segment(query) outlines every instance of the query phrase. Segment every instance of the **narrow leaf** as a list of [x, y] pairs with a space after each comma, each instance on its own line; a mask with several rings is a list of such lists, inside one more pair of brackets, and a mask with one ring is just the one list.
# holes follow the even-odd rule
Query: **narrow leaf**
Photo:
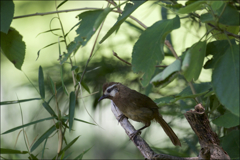
[[14, 149], [1, 148], [1, 154], [26, 154], [29, 152], [27, 151], [13, 150]]
[[50, 82], [53, 95], [55, 95], [55, 86], [53, 81], [49, 75], [49, 78]]
[[65, 0], [61, 2], [57, 7], [57, 9], [61, 6], [69, 0]]
[[228, 48], [222, 57], [220, 57], [215, 66], [212, 76], [212, 84], [215, 92], [220, 102], [230, 111], [234, 114], [238, 116], [239, 116], [239, 45], [232, 45], [232, 46]]
[[90, 147], [90, 148], [86, 150], [80, 154], [75, 158], [73, 159], [76, 160], [82, 160], [84, 154], [85, 154], [93, 147]]
[[[1, 52], [7, 57], [10, 62], [14, 64], [14, 65], [17, 69], [21, 70], [21, 68], [23, 64], [25, 56], [25, 52], [26, 48], [25, 42], [22, 40], [22, 36], [18, 31], [11, 27], [10, 28], [7, 35], [6, 33], [0, 32], [1, 42]], [[2, 4], [2, 1], [1, 2]]]
[[46, 118], [35, 121], [22, 125], [11, 129], [6, 131], [3, 133], [1, 135], [9, 133], [22, 128], [35, 124], [43, 121], [50, 120], [58, 117], [49, 117], [47, 118]]
[[55, 116], [57, 115], [55, 113], [48, 103], [44, 101], [44, 103], [42, 103], [42, 104], [47, 111], [48, 111], [50, 115]]
[[97, 125], [96, 124], [85, 121], [80, 119], [74, 118], [74, 120], [85, 123], [93, 125]]
[[69, 103], [69, 131], [71, 131], [73, 124], [75, 110], [75, 106], [76, 102], [75, 92], [73, 90], [70, 94]]
[[61, 30], [61, 28], [54, 28], [56, 29], [52, 29], [39, 33], [36, 37], [40, 35], [41, 34], [42, 34], [55, 31], [57, 30]]
[[63, 72], [63, 64], [61, 67], [61, 77], [62, 87], [66, 95], [68, 95], [68, 93], [65, 86], [63, 76], [64, 75]]
[[[80, 136], [79, 136], [74, 139], [69, 143], [67, 144], [69, 145], [67, 145], [62, 149], [58, 155], [58, 157], [62, 155], [63, 151], [64, 152], [72, 146], [77, 140]], [[56, 159], [56, 155], [53, 159], [54, 160]]]
[[42, 99], [45, 99], [45, 89], [44, 80], [44, 76], [43, 71], [41, 66], [39, 66], [39, 73], [38, 77], [39, 87], [40, 95]]
[[132, 70], [137, 73], [138, 72], [143, 72], [144, 74], [142, 82], [143, 86], [146, 86], [149, 82], [153, 75], [155, 70], [155, 65], [163, 60], [164, 56], [163, 45], [164, 47], [164, 42], [165, 38], [171, 31], [180, 27], [180, 21], [178, 16], [175, 17], [175, 18], [167, 20], [162, 20], [155, 23], [150, 27], [147, 28], [141, 35], [138, 40], [135, 44], [133, 48], [132, 55]]
[[56, 126], [54, 125], [50, 128], [44, 133], [42, 135], [33, 145], [34, 146], [32, 146], [30, 151], [33, 152], [43, 141], [47, 138], [56, 130]]
[[32, 98], [30, 99], [26, 99], [18, 100], [10, 101], [6, 101], [0, 102], [0, 105], [6, 105], [19, 103], [31, 101], [36, 100], [41, 100], [41, 98]]
[[202, 42], [198, 42], [191, 46], [191, 47], [187, 52], [182, 63], [182, 68], [184, 77], [188, 80], [186, 81], [191, 81], [192, 79], [197, 80], [201, 72], [203, 64], [206, 51], [206, 41]]
[[111, 28], [107, 33], [102, 39], [99, 43], [103, 43], [114, 31], [118, 29], [125, 20], [140, 6], [145, 2], [147, 1], [143, 0], [134, 0], [132, 1], [130, 2], [132, 3], [127, 3], [126, 6], [125, 6], [121, 16], [119, 17], [117, 21]]

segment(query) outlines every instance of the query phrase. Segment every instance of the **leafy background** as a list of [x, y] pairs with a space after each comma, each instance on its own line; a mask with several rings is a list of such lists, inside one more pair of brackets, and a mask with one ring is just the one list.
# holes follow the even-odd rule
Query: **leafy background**
[[[144, 28], [138, 25], [129, 18], [123, 23], [123, 18], [131, 13], [123, 14], [122, 18], [115, 13], [109, 13], [99, 36], [102, 44], [97, 44], [84, 78], [82, 97], [89, 96], [77, 102], [74, 117], [90, 123], [98, 123], [94, 126], [83, 122], [70, 120], [69, 125], [72, 130], [65, 133], [67, 143], [75, 142], [70, 149], [64, 152], [63, 157], [68, 157], [74, 158], [85, 151], [84, 158], [94, 159], [99, 158], [103, 159], [112, 158], [142, 158], [141, 154], [130, 141], [110, 111], [109, 101], [104, 101], [98, 105], [97, 100], [102, 93], [101, 88], [103, 83], [110, 81], [118, 81], [130, 87], [151, 97], [161, 107], [160, 111], [166, 120], [178, 135], [182, 143], [182, 148], [175, 148], [158, 125], [154, 123], [141, 134], [152, 148], [157, 152], [179, 156], [197, 156], [200, 148], [197, 139], [183, 115], [187, 111], [195, 107], [195, 101], [187, 81], [195, 80], [193, 85], [199, 98], [204, 104], [214, 131], [219, 135], [223, 147], [233, 159], [239, 157], [239, 133], [239, 91], [235, 92], [239, 85], [239, 48], [236, 44], [233, 48], [234, 59], [230, 56], [232, 52], [229, 48], [229, 42], [212, 38], [207, 44], [199, 41], [206, 33], [205, 24], [214, 20], [211, 14], [198, 12], [204, 3], [200, 1], [191, 4], [182, 0], [175, 5], [170, 6], [166, 3], [158, 2], [147, 2], [141, 5], [143, 1], [138, 1], [139, 8], [131, 14], [140, 20], [147, 26], [153, 26], [143, 33]], [[65, 32], [72, 30], [67, 37], [69, 44], [67, 52], [62, 42], [59, 49], [58, 43], [45, 48], [50, 44], [60, 41], [58, 37], [50, 32], [42, 33], [49, 30], [50, 21], [55, 34], [61, 35], [60, 24], [55, 15], [48, 15], [17, 19], [13, 19], [11, 26], [16, 29], [11, 29], [9, 33], [14, 34], [21, 33], [17, 40], [24, 41], [17, 49], [26, 47], [24, 63], [22, 59], [13, 64], [19, 57], [8, 57], [1, 54], [1, 102], [26, 99], [40, 97], [47, 100], [53, 95], [51, 79], [59, 88], [57, 98], [63, 112], [68, 111], [69, 100], [73, 101], [73, 94], [66, 96], [66, 90], [60, 88], [63, 82], [69, 92], [74, 89], [71, 74], [71, 68], [78, 72], [77, 79], [81, 76], [92, 48], [96, 35], [89, 39], [94, 32], [93, 28], [100, 28], [101, 21], [95, 22], [89, 14], [78, 16], [83, 11], [60, 13]], [[177, 19], [176, 15], [168, 10], [183, 14], [197, 11], [200, 15], [201, 23], [193, 18], [181, 19], [181, 27], [175, 23], [171, 29], [163, 31], [165, 37], [172, 29], [171, 36], [166, 37], [173, 45], [180, 58], [184, 59], [182, 67], [168, 49], [164, 46], [155, 49], [165, 53], [165, 57], [160, 57], [159, 61], [163, 60], [162, 65], [170, 65], [166, 68], [154, 68], [156, 57], [151, 59], [148, 67], [142, 61], [147, 60], [143, 53], [137, 60], [135, 51], [139, 49], [137, 43], [141, 46], [149, 42], [147, 38], [149, 33], [154, 35], [154, 26], [156, 22], [162, 19], [167, 22], [172, 22], [171, 19]], [[48, 108], [47, 102], [43, 104], [38, 100], [21, 103], [24, 124], [51, 116], [47, 113], [53, 111]], [[21, 111], [18, 104], [1, 105], [1, 133], [18, 126], [22, 125]], [[39, 12], [55, 11], [55, 2], [36, 2], [14, 1], [14, 16], [24, 15]], [[48, 131], [48, 136], [55, 130], [52, 121], [49, 119], [25, 128], [30, 145], [37, 140], [41, 140], [41, 136]], [[1, 135], [1, 148], [6, 148], [26, 151], [24, 139], [19, 129], [10, 133]], [[48, 139], [45, 151], [43, 156], [44, 141], [34, 150], [34, 144], [31, 148], [33, 154], [50, 158], [56, 156], [58, 139], [56, 135]], [[236, 35], [239, 30], [239, 22], [236, 17], [228, 18], [227, 14], [236, 15], [236, 10], [227, 5], [227, 13], [223, 14], [219, 22], [233, 27], [220, 26], [232, 32], [238, 28]], [[60, 7], [61, 10], [79, 7], [106, 7], [107, 3], [103, 1], [94, 2], [70, 1]], [[106, 9], [102, 11], [91, 11], [93, 17], [103, 19], [110, 10]], [[220, 15], [224, 3], [215, 1], [212, 5], [216, 15]], [[72, 68], [66, 60], [80, 45], [84, 46], [79, 49], [72, 58], [78, 68]], [[120, 57], [133, 64], [133, 68], [116, 59], [112, 54], [113, 49]], [[24, 154], [6, 154], [1, 156], [9, 158], [27, 158]], [[60, 62], [66, 64], [61, 68], [58, 60], [60, 50], [67, 53]], [[40, 88], [40, 95], [30, 84], [25, 75], [32, 81], [35, 86], [45, 86]], [[3, 41], [5, 35], [1, 32], [1, 46], [3, 51], [9, 51], [4, 47], [7, 41]], [[108, 30], [113, 26], [122, 22], [121, 27], [112, 27], [118, 29], [117, 33]], [[202, 47], [207, 57], [203, 58], [201, 53], [192, 55]], [[217, 38], [223, 39], [225, 35], [217, 33], [215, 29], [212, 33]], [[81, 17], [83, 19], [79, 28], [71, 28], [78, 23]], [[134, 128], [140, 128], [142, 124], [133, 122]], [[50, 103], [54, 111], [57, 111], [55, 103]], [[131, 9], [129, 3], [121, 9]], [[194, 60], [199, 59], [199, 54], [201, 60], [196, 63], [190, 63]], [[147, 84], [150, 80], [158, 88]], [[164, 39], [156, 39], [161, 43]], [[231, 69], [234, 63], [235, 70]], [[82, 35], [88, 33], [83, 39]], [[235, 43], [233, 38], [230, 43]], [[182, 74], [177, 73], [182, 69]], [[204, 69], [200, 65], [204, 63]], [[219, 83], [224, 85], [217, 87]], [[180, 7], [187, 5], [184, 9]], [[87, 45], [85, 39], [89, 40]], [[8, 29], [3, 28], [3, 32]]]

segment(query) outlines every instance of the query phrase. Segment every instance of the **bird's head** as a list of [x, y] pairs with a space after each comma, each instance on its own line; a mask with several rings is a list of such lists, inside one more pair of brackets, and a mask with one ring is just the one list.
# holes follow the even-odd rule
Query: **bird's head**
[[103, 94], [99, 99], [98, 101], [102, 101], [101, 100], [106, 98], [111, 99], [113, 99], [119, 91], [119, 87], [120, 83], [115, 82], [111, 82], [109, 83], [105, 83], [103, 86]]

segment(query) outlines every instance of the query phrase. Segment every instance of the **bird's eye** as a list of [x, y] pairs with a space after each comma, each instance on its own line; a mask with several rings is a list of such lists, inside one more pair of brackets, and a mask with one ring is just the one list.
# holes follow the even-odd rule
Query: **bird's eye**
[[111, 89], [107, 89], [107, 92], [110, 93], [111, 91]]

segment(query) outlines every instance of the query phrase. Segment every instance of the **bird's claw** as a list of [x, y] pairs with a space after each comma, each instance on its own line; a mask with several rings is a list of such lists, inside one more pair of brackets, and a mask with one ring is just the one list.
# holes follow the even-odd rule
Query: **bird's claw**
[[124, 119], [124, 118], [128, 118], [124, 115], [122, 114], [118, 116], [118, 123]]
[[142, 131], [137, 130], [135, 131], [134, 132], [130, 134], [130, 140], [134, 140], [135, 137], [139, 134], [140, 136], [141, 132]]

